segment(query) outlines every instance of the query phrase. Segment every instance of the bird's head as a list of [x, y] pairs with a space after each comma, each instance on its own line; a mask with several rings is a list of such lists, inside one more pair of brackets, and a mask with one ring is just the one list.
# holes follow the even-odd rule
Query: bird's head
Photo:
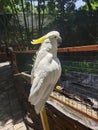
[[36, 39], [37, 40], [32, 40], [31, 43], [35, 45], [35, 44], [39, 44], [44, 42], [46, 39], [55, 40], [56, 40], [58, 44], [62, 42], [62, 40], [60, 36], [60, 33], [56, 31], [52, 31], [48, 33], [40, 38]]

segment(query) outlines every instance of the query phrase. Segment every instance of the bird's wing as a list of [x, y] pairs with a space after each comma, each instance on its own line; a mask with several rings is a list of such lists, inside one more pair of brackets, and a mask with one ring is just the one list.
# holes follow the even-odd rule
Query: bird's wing
[[39, 74], [37, 74], [34, 78], [30, 92], [29, 99], [29, 100], [31, 103], [31, 104], [35, 105], [41, 97], [42, 92], [43, 94], [43, 89], [45, 86], [47, 81], [48, 75], [48, 73], [44, 71], [40, 71]]
[[37, 113], [39, 113], [41, 109], [47, 100], [50, 94], [53, 90], [56, 83], [58, 79], [58, 73], [56, 73], [56, 70], [54, 70], [50, 72], [48, 71], [49, 72], [45, 71], [40, 71], [40, 73], [34, 78], [32, 86], [30, 91], [29, 100], [33, 106], [34, 105], [35, 105], [35, 109]]
[[40, 61], [38, 66], [37, 67], [34, 71], [34, 78], [32, 84], [31, 90], [30, 91], [29, 100], [31, 103], [31, 104], [35, 105], [36, 112], [38, 113], [48, 98], [50, 94], [53, 90], [54, 87], [57, 82], [61, 72], [60, 72], [58, 63], [53, 59], [52, 58], [50, 55], [48, 55], [44, 58], [46, 59], [43, 59]]
[[[33, 76], [31, 83], [32, 81], [31, 93], [30, 97], [32, 97], [32, 95], [37, 95], [35, 94], [39, 92], [38, 91], [40, 88], [42, 84], [48, 75], [49, 73], [49, 66], [51, 63], [52, 57], [50, 55], [46, 55], [43, 59], [39, 60], [40, 59], [37, 59], [34, 65], [33, 68], [31, 75], [32, 78]], [[40, 62], [36, 63], [38, 60]]]
[[[39, 51], [38, 53], [35, 61], [31, 72], [31, 84], [32, 84], [34, 77], [34, 76], [39, 70], [39, 68], [40, 70], [42, 66], [42, 70], [44, 65], [45, 67], [45, 65], [48, 57], [48, 62], [51, 62], [52, 58], [52, 55], [47, 54], [47, 52], [40, 51], [42, 52]], [[36, 73], [36, 71], [37, 71], [37, 72]]]

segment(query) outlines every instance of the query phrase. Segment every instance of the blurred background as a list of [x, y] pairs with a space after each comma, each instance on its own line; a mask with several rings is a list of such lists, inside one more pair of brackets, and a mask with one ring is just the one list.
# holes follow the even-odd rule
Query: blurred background
[[44, 34], [50, 31], [55, 30], [59, 31], [60, 32], [63, 39], [63, 43], [62, 43], [61, 47], [78, 46], [83, 45], [97, 44], [98, 42], [98, 0], [8, 0], [0, 0], [0, 51], [4, 51], [5, 48], [11, 46], [16, 50], [21, 50], [36, 49], [37, 47], [31, 45], [30, 42], [33, 39], [43, 35]]

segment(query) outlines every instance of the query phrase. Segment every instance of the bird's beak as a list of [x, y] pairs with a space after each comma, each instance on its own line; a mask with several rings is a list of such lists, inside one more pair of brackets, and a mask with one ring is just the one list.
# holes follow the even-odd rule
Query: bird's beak
[[62, 38], [60, 36], [57, 40], [58, 46], [60, 46], [62, 42]]
[[33, 40], [32, 39], [31, 44], [38, 44], [43, 43], [46, 38], [46, 35], [42, 37], [35, 40]]

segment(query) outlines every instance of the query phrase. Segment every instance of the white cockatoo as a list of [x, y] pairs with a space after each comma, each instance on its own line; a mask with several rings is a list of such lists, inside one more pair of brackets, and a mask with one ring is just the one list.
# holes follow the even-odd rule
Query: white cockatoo
[[36, 59], [31, 72], [31, 84], [32, 84], [29, 97], [29, 102], [33, 105], [34, 105], [35, 110], [37, 114], [39, 114], [48, 98], [50, 94], [53, 90], [61, 74], [61, 65], [59, 60], [57, 56], [58, 43], [62, 41], [60, 36], [59, 32], [55, 31], [52, 31], [50, 32], [44, 36], [38, 39], [31, 41], [32, 44], [37, 44], [42, 43], [42, 44], [38, 52], [37, 53]]

